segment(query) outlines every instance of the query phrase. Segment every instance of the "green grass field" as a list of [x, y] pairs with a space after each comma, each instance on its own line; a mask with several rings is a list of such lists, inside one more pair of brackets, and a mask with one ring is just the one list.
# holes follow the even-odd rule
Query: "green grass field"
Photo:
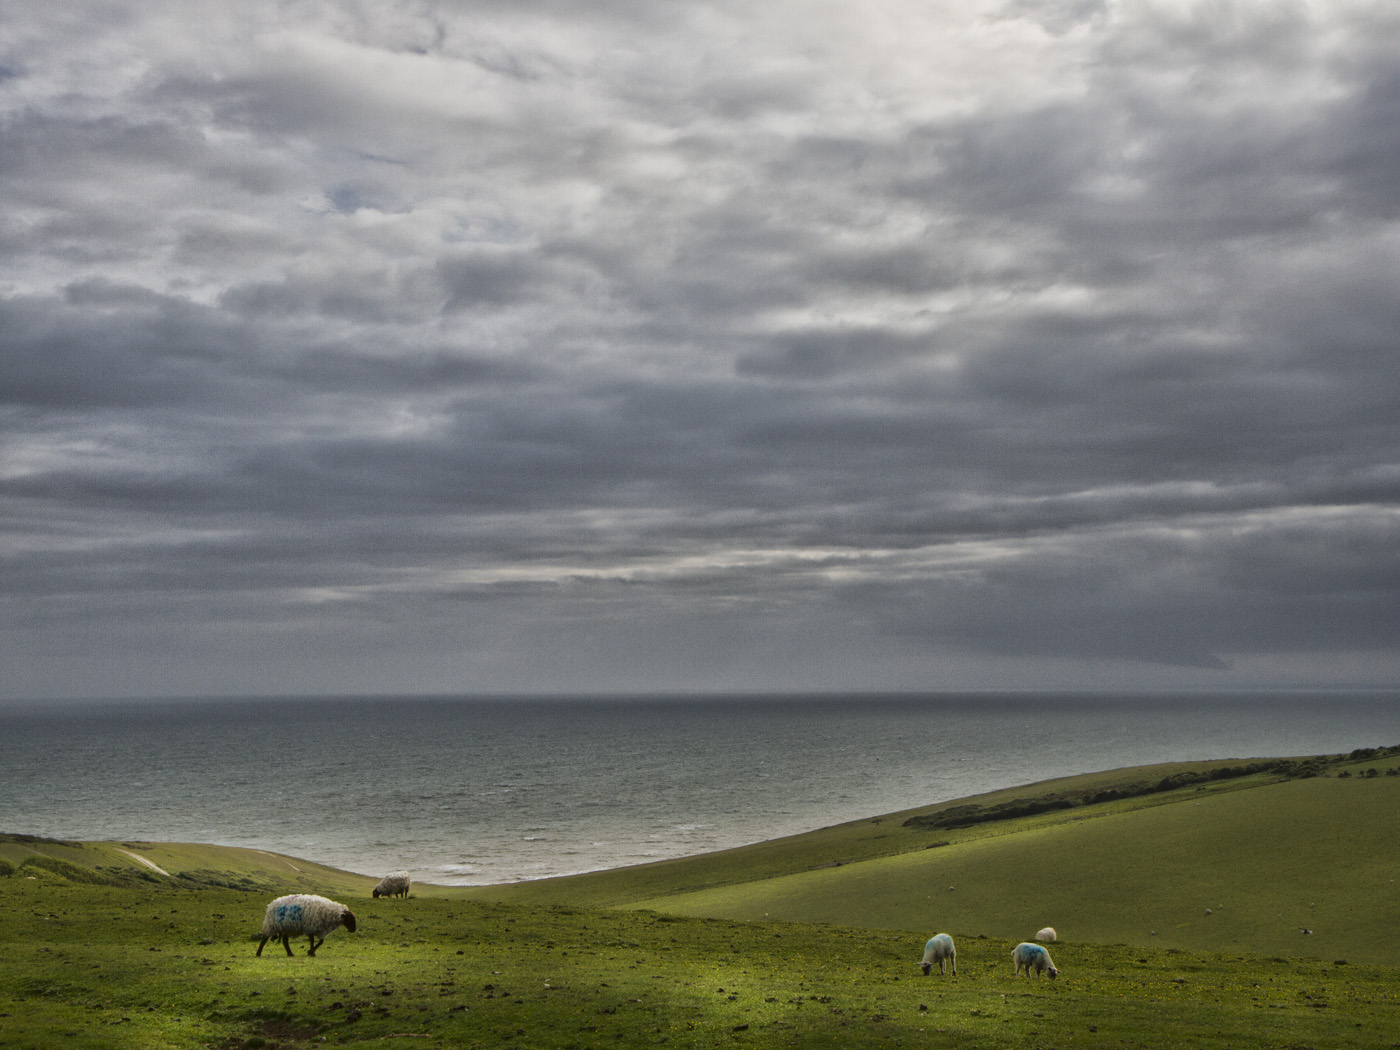
[[[1400, 926], [1399, 748], [1249, 772], [1228, 763], [1177, 764], [1075, 777], [877, 818], [717, 854], [559, 880], [480, 888], [417, 886], [408, 900], [371, 900], [372, 878], [259, 851], [184, 844], [72, 843], [0, 835], [0, 1047], [182, 1048], [357, 1047], [1119, 1047], [1264, 1048], [1400, 1047], [1400, 966], [1386, 942]], [[334, 933], [314, 958], [270, 949], [254, 956], [263, 907], [274, 894], [319, 891], [351, 905], [359, 931]], [[1059, 981], [1012, 977], [1010, 947], [1046, 923], [1057, 926]], [[941, 929], [958, 939], [958, 977], [922, 977], [917, 966], [925, 937]]]

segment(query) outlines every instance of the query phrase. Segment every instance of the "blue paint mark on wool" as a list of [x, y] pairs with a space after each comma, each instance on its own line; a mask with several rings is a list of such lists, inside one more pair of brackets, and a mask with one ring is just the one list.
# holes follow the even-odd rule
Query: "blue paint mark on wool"
[[298, 904], [285, 904], [279, 906], [276, 911], [276, 918], [279, 923], [290, 922], [300, 922], [303, 914], [303, 907]]

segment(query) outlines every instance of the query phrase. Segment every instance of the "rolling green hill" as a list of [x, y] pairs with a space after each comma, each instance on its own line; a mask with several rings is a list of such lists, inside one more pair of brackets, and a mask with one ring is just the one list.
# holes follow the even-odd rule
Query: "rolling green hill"
[[[289, 1050], [307, 1045], [493, 1047], [587, 1050], [618, 1046], [793, 1048], [975, 1045], [992, 1050], [1147, 1047], [1186, 1050], [1359, 1050], [1400, 1045], [1398, 968], [1386, 943], [1399, 919], [1400, 748], [1305, 760], [1148, 766], [1047, 782], [852, 823], [721, 853], [564, 879], [491, 887], [416, 886], [410, 899], [370, 900], [373, 878], [263, 851], [193, 844], [64, 841], [0, 834], [0, 1048], [66, 1046], [81, 1050]], [[267, 898], [295, 890], [326, 893], [353, 905], [358, 929], [337, 932], [317, 955], [254, 952]], [[1057, 982], [1012, 976], [1010, 946], [1048, 922], [1059, 929]], [[938, 928], [958, 937], [958, 977], [921, 977], [916, 966], [924, 937]]]
[[[717, 853], [563, 878], [486, 887], [415, 886], [416, 895], [557, 906], [640, 909], [683, 916], [775, 920], [1015, 939], [1052, 924], [1064, 939], [1082, 942], [1389, 961], [1388, 935], [1400, 922], [1400, 834], [1400, 747], [1305, 759], [1171, 763], [1058, 779], [849, 823]], [[375, 879], [256, 849], [148, 842], [68, 843], [19, 835], [0, 835], [0, 864], [52, 879], [287, 892], [309, 890], [366, 897]]]
[[679, 914], [787, 920], [1023, 937], [1048, 924], [1068, 940], [1357, 958], [1380, 962], [1394, 953], [1393, 931], [1400, 926], [1400, 835], [1400, 777], [1365, 780], [1314, 779], [1131, 812], [1069, 818], [1062, 823], [874, 861], [732, 886], [638, 901], [637, 905]]
[[104, 885], [147, 885], [153, 887], [188, 889], [212, 887], [286, 893], [301, 892], [368, 893], [378, 880], [305, 860], [261, 850], [200, 844], [131, 841], [109, 842], [75, 842], [18, 834], [0, 834], [0, 872], [45, 879]]
[[[1301, 760], [1241, 776], [1241, 763], [1173, 764], [1071, 778], [832, 828], [716, 855], [563, 879], [470, 890], [471, 897], [511, 900], [565, 900], [578, 904], [641, 908], [678, 915], [794, 921], [1016, 939], [1052, 924], [1065, 940], [1388, 962], [1400, 910], [1400, 748], [1329, 759]], [[944, 825], [977, 816], [1027, 810], [1038, 812], [949, 828]]]

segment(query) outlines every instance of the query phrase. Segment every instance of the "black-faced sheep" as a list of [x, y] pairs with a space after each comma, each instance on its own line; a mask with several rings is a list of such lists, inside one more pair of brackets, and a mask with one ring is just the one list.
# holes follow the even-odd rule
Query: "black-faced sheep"
[[939, 965], [940, 975], [945, 975], [950, 965], [952, 973], [956, 977], [956, 952], [953, 939], [945, 933], [938, 933], [927, 941], [921, 966], [924, 975], [930, 974], [932, 966], [935, 962]]
[[385, 876], [373, 890], [371, 895], [375, 898], [397, 896], [408, 897], [411, 886], [411, 879], [409, 873], [401, 870]]
[[256, 953], [259, 957], [269, 939], [280, 938], [289, 956], [294, 954], [289, 943], [289, 937], [307, 935], [310, 941], [309, 956], [313, 956], [327, 935], [342, 925], [352, 933], [357, 928], [354, 914], [344, 905], [321, 896], [309, 894], [293, 894], [276, 898], [267, 906], [262, 931], [262, 937]]
[[1058, 970], [1054, 965], [1048, 952], [1042, 945], [1022, 941], [1013, 951], [1014, 974], [1019, 976], [1023, 969], [1028, 977], [1034, 972], [1037, 976], [1045, 974], [1053, 980], [1058, 974]]

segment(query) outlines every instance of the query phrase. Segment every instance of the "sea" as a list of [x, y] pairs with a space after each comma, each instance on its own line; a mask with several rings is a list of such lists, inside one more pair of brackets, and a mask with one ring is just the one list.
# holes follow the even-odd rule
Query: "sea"
[[1049, 778], [1163, 761], [1297, 756], [1400, 744], [1400, 690], [1302, 693], [1145, 695], [1000, 693], [774, 696], [335, 697], [15, 702], [0, 705], [0, 831], [76, 840], [197, 842], [266, 849], [373, 876], [407, 868], [416, 880], [449, 885], [486, 885], [537, 879], [713, 851]]

